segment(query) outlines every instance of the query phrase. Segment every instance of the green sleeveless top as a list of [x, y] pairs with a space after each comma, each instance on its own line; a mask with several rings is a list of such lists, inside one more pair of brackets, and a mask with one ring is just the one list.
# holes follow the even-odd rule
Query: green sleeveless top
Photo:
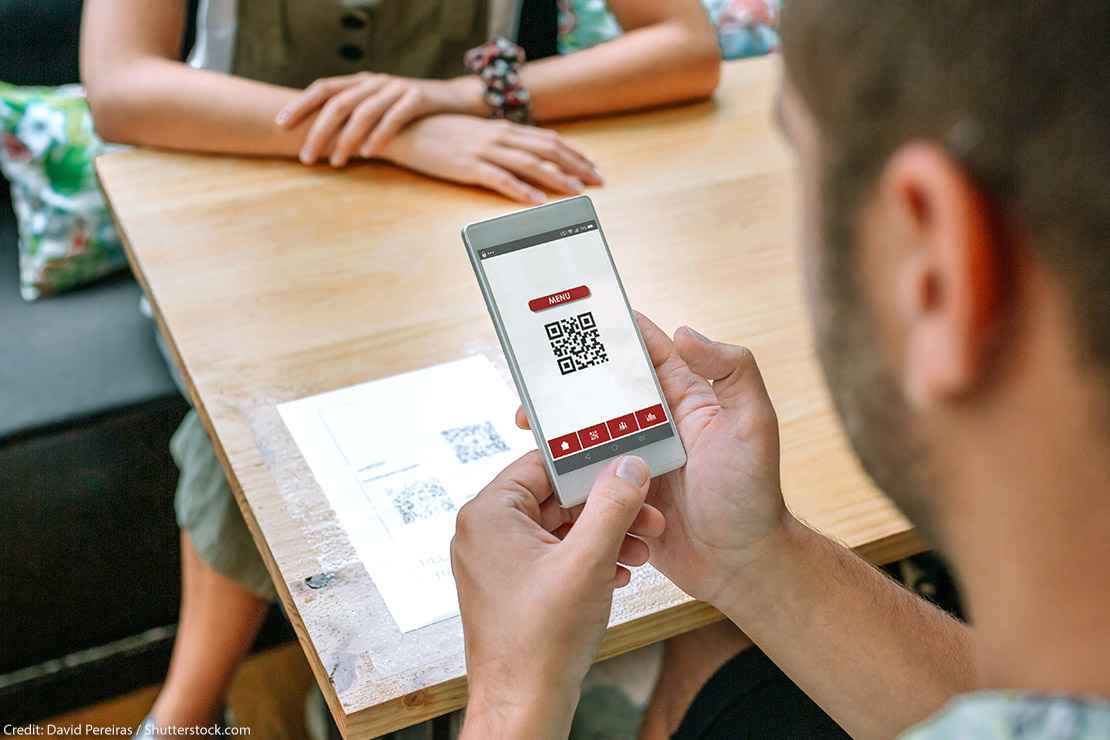
[[488, 40], [493, 33], [503, 33], [515, 24], [516, 4], [510, 0], [203, 0], [198, 13], [198, 46], [190, 60], [193, 65], [283, 86], [303, 88], [320, 78], [368, 70], [404, 76], [442, 78], [464, 73], [462, 59], [465, 51]]

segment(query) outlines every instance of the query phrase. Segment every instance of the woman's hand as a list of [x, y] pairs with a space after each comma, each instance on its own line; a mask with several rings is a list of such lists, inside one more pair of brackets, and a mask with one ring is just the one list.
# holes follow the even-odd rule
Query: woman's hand
[[314, 82], [277, 114], [276, 123], [291, 130], [315, 112], [320, 111], [307, 135], [300, 153], [301, 162], [312, 164], [330, 152], [330, 164], [343, 167], [354, 155], [369, 158], [379, 155], [391, 139], [409, 123], [424, 116], [439, 113], [466, 113], [481, 115], [485, 114], [481, 82], [476, 78], [463, 77], [450, 80], [429, 80], [362, 72], [355, 74], [321, 79]]
[[559, 194], [579, 194], [586, 184], [601, 184], [601, 179], [592, 163], [554, 132], [501, 120], [484, 119], [463, 115], [434, 115], [412, 123], [386, 145], [380, 157], [406, 168], [451, 181], [484, 187], [521, 202], [537, 204], [546, 200], [543, 190]]

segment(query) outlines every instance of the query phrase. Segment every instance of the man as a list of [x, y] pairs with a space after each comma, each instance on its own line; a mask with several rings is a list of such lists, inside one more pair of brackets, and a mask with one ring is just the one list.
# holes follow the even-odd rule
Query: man
[[672, 340], [645, 318], [640, 326], [690, 457], [685, 468], [648, 484], [643, 463], [632, 456], [613, 463], [562, 541], [548, 532], [563, 524], [536, 456], [526, 456], [509, 468], [460, 513], [453, 554], [465, 632], [470, 691], [465, 737], [565, 737], [581, 679], [604, 632], [613, 588], [627, 583], [626, 567], [650, 561], [685, 591], [720, 608], [762, 652], [684, 655], [690, 673], [709, 681], [687, 711], [658, 734], [701, 737], [808, 737], [836, 731], [799, 701], [789, 710], [777, 705], [777, 725], [759, 724], [760, 704], [720, 695], [744, 682], [735, 662], [763, 653], [849, 735], [862, 738], [1110, 738], [1110, 505], [1110, 320], [1110, 121], [1110, 4], [1037, 1], [893, 3], [876, 0], [811, 0], [786, 4], [783, 17], [784, 78], [780, 119], [800, 163], [805, 278], [820, 358], [848, 435], [870, 475], [952, 561], [974, 626], [965, 627], [889, 581], [852, 553], [803, 526], [784, 506], [778, 478], [778, 433], [775, 415], [751, 353], [680, 328]]

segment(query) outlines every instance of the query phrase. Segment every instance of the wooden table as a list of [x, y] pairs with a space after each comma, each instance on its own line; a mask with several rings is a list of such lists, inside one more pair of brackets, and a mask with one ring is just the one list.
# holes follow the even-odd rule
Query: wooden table
[[[339, 171], [284, 162], [134, 150], [100, 158], [96, 165], [137, 276], [142, 283], [320, 685], [344, 737], [371, 737], [464, 706], [466, 693], [461, 625], [457, 618], [401, 634], [274, 410], [279, 403], [481, 352], [506, 367], [458, 234], [461, 224], [509, 211], [514, 205], [480, 191], [432, 181], [386, 165], [366, 164]], [[797, 260], [792, 161], [770, 120], [778, 73], [776, 59], [728, 63], [714, 102], [583, 122], [559, 127], [596, 159], [608, 183], [592, 193], [633, 305], [670, 331], [686, 321], [713, 338], [750, 345], [760, 362], [781, 420], [784, 486], [791, 508], [807, 522], [879, 562], [897, 559], [922, 549], [906, 521], [865, 480], [845, 445], [815, 362], [802, 300]], [[602, 657], [612, 656], [712, 622], [720, 615], [655, 575], [619, 593]]]

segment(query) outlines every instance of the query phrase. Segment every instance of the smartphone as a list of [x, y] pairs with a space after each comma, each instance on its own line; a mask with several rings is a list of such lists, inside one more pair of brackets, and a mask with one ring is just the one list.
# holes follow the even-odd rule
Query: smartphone
[[685, 451], [634, 318], [591, 200], [583, 195], [465, 226], [461, 234], [548, 473], [562, 507], [583, 503], [600, 469], [614, 457], [634, 452], [648, 463], [653, 477], [681, 467], [686, 461]]

